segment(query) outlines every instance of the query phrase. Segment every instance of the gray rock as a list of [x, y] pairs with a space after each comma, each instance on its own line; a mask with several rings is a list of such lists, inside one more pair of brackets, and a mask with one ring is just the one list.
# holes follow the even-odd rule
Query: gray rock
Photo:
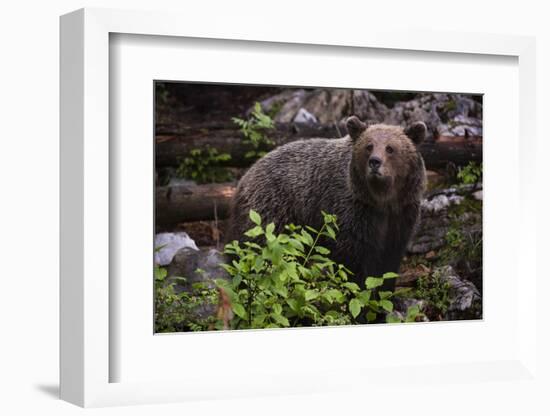
[[304, 102], [307, 95], [306, 91], [302, 90], [297, 90], [288, 96], [290, 97], [284, 101], [280, 102], [281, 108], [277, 113], [274, 118], [275, 121], [281, 123], [290, 123], [294, 118], [301, 107], [303, 107]]
[[437, 269], [433, 273], [439, 273], [441, 278], [449, 284], [450, 288], [449, 296], [451, 301], [445, 317], [447, 320], [466, 319], [479, 319], [481, 316], [481, 294], [473, 283], [459, 277], [451, 266], [444, 266]]
[[189, 285], [196, 282], [208, 282], [220, 278], [226, 278], [227, 274], [224, 269], [219, 265], [226, 261], [222, 253], [215, 249], [206, 249], [196, 250], [189, 248], [181, 248], [175, 255], [167, 268], [168, 276], [184, 277]]
[[421, 204], [422, 209], [428, 211], [437, 212], [443, 209], [445, 209], [452, 205], [457, 205], [461, 203], [464, 199], [464, 197], [459, 195], [451, 195], [449, 196], [442, 194], [436, 196], [429, 200], [428, 199], [424, 199]]
[[[379, 102], [377, 98], [371, 93], [365, 90], [355, 90], [353, 94], [354, 112], [359, 118], [365, 121], [379, 123], [383, 122], [387, 117], [390, 111], [383, 103]], [[346, 115], [342, 116], [346, 118]]]
[[[222, 253], [215, 249], [208, 249], [194, 250], [190, 248], [182, 248], [177, 252], [169, 266], [167, 268], [168, 278], [181, 277], [185, 278], [185, 282], [176, 279], [174, 289], [178, 293], [184, 291], [191, 291], [193, 283], [203, 282], [210, 288], [214, 288], [215, 284], [214, 280], [222, 278], [228, 280], [228, 275], [223, 268], [219, 266], [226, 261]], [[203, 319], [215, 314], [217, 305], [209, 304], [204, 304], [197, 308], [194, 313], [198, 318]]]
[[[450, 303], [448, 308], [444, 315], [440, 317], [444, 320], [480, 319], [482, 311], [482, 301], [480, 293], [474, 284], [466, 279], [462, 279], [451, 266], [443, 266], [433, 270], [433, 275], [449, 286], [449, 299]], [[393, 299], [394, 309], [393, 313], [402, 319], [406, 314], [408, 308], [415, 305], [419, 306], [421, 311], [425, 312], [429, 305], [427, 301], [413, 298], [403, 298], [397, 297]]]
[[473, 191], [472, 196], [477, 200], [482, 201], [483, 199], [483, 190], [479, 190], [474, 192]]
[[[434, 139], [438, 136], [482, 136], [482, 106], [472, 99], [461, 94], [421, 93], [415, 99], [395, 103], [393, 108], [389, 108], [378, 100], [375, 95], [366, 90], [336, 89], [324, 89], [320, 88], [308, 91], [302, 89], [298, 90], [285, 90], [261, 102], [262, 107], [267, 113], [277, 107], [281, 107], [274, 117], [275, 122], [284, 123], [310, 123], [314, 120], [323, 125], [335, 124], [340, 125], [341, 121], [353, 113], [363, 120], [372, 123], [384, 123], [405, 126], [416, 121], [424, 121], [428, 127], [428, 139]], [[313, 117], [309, 117], [304, 111]]]
[[463, 136], [467, 133], [472, 136], [482, 136], [482, 106], [471, 98], [458, 94], [448, 94], [428, 93], [421, 94], [416, 98], [412, 100], [396, 103], [390, 111], [384, 121], [386, 123], [404, 126], [419, 120], [423, 121], [427, 124], [428, 130], [428, 139], [435, 139], [434, 134], [441, 136]]
[[[475, 198], [481, 198], [481, 184], [475, 184], [473, 185], [461, 185], [445, 189], [439, 190], [428, 195], [421, 203], [422, 208], [420, 221], [415, 234], [408, 245], [407, 250], [409, 254], [425, 254], [432, 250], [436, 250], [442, 247], [446, 244], [446, 235], [450, 228], [451, 222], [448, 215], [448, 210], [451, 206], [461, 204], [464, 200], [467, 194]], [[465, 212], [457, 219], [464, 225], [462, 230], [464, 234], [472, 234], [481, 233], [481, 214], [470, 212]]]
[[301, 123], [306, 122], [310, 123], [314, 121], [323, 125], [338, 124], [350, 115], [352, 111], [363, 120], [371, 122], [383, 122], [389, 111], [386, 106], [378, 101], [374, 95], [365, 90], [336, 89], [316, 89], [311, 91], [299, 90], [285, 90], [261, 102], [262, 109], [268, 113], [276, 106], [281, 107], [273, 119], [279, 123], [288, 123], [292, 122]]
[[435, 250], [441, 248], [446, 243], [445, 236], [447, 232], [447, 228], [443, 227], [438, 227], [440, 228], [431, 229], [429, 233], [425, 233], [418, 237], [413, 240], [409, 245], [407, 250], [409, 254], [424, 254], [430, 251]]
[[318, 89], [307, 94], [304, 104], [304, 108], [309, 112], [315, 116], [320, 123], [325, 125], [337, 123], [343, 118], [347, 116], [348, 111], [351, 98], [351, 90], [331, 89]]
[[[282, 120], [280, 117], [281, 114], [291, 114], [290, 107], [296, 107], [294, 114], [300, 106], [306, 93], [306, 91], [302, 89], [296, 90], [292, 90], [284, 90], [280, 93], [270, 97], [260, 102], [263, 112], [270, 113], [277, 107], [281, 107], [281, 108], [276, 115], [275, 121], [284, 122], [291, 122], [293, 117], [293, 116], [287, 119]], [[250, 108], [247, 112], [247, 116], [251, 113], [253, 108]], [[288, 108], [284, 107], [288, 105]]]
[[317, 124], [318, 122], [317, 118], [312, 114], [305, 109], [304, 108], [300, 108], [300, 109], [294, 118], [294, 123], [305, 124]]
[[163, 266], [170, 264], [177, 251], [183, 248], [188, 248], [194, 251], [198, 251], [199, 250], [194, 241], [190, 238], [188, 234], [184, 232], [179, 232], [173, 233], [168, 232], [164, 233], [155, 234], [154, 245], [158, 250], [155, 252], [154, 259], [157, 264]]

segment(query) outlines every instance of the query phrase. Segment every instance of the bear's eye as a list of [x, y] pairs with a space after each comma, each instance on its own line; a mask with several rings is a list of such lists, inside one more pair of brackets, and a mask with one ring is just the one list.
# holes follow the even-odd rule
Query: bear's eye
[[386, 146], [386, 152], [390, 154], [394, 152], [394, 151], [393, 147], [389, 146]]
[[366, 147], [367, 151], [369, 151], [369, 152], [373, 150], [373, 144], [368, 144]]

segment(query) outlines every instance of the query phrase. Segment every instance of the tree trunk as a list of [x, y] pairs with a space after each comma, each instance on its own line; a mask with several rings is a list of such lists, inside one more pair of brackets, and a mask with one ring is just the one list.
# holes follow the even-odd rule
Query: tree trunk
[[[231, 155], [231, 159], [225, 163], [226, 166], [247, 167], [254, 161], [244, 156], [251, 148], [243, 144], [243, 135], [239, 130], [226, 124], [187, 127], [175, 124], [173, 125], [162, 125], [157, 129], [156, 138], [156, 151], [155, 158], [157, 167], [168, 166], [177, 166], [182, 159], [188, 156], [193, 149], [201, 149], [207, 146], [217, 149], [219, 153], [227, 153]], [[342, 129], [335, 126], [314, 126], [286, 124], [278, 124], [274, 130], [267, 132], [266, 136], [278, 146], [303, 138], [322, 137], [327, 138], [340, 137], [346, 134]]]
[[229, 213], [229, 204], [236, 188], [234, 183], [225, 183], [223, 184], [217, 184], [195, 185], [191, 186], [183, 185], [159, 187], [156, 188], [156, 203], [155, 210], [156, 226], [161, 229], [170, 228], [180, 223], [193, 221], [206, 220], [210, 220], [216, 218], [223, 219], [228, 217]]

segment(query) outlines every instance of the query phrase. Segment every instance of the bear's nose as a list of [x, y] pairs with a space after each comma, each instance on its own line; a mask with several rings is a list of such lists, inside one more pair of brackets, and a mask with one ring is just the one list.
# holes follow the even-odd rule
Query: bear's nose
[[374, 156], [370, 158], [368, 162], [370, 168], [371, 168], [374, 170], [376, 170], [381, 166], [382, 162], [380, 158]]

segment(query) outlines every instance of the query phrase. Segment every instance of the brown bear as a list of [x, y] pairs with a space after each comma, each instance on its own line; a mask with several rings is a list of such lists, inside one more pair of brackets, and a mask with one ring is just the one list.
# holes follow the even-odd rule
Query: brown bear
[[[265, 223], [274, 222], [280, 231], [285, 224], [310, 225], [318, 229], [322, 224], [322, 211], [336, 215], [339, 228], [336, 242], [323, 242], [330, 249], [333, 260], [346, 266], [354, 273], [352, 279], [362, 287], [367, 276], [380, 276], [387, 272], [399, 272], [400, 263], [419, 217], [420, 205], [426, 182], [424, 162], [417, 148], [426, 135], [426, 125], [421, 121], [404, 128], [380, 124], [368, 126], [353, 115], [345, 121], [349, 136], [338, 139], [312, 139], [296, 141], [277, 148], [256, 162], [240, 180], [230, 209], [230, 225], [226, 241], [243, 239], [243, 233], [254, 226], [249, 218], [249, 210], [254, 209], [259, 213]], [[393, 289], [394, 279], [389, 279], [383, 289]]]

